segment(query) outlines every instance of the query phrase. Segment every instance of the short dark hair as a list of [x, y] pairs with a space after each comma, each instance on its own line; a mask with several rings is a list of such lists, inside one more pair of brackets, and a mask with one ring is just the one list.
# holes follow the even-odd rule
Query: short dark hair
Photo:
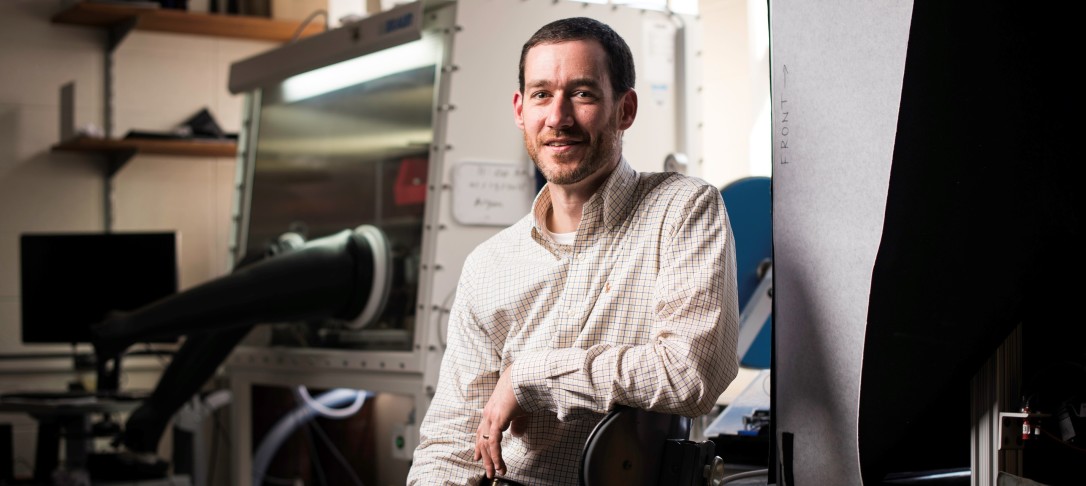
[[635, 71], [632, 53], [626, 42], [608, 25], [594, 19], [582, 17], [574, 17], [551, 22], [539, 29], [523, 46], [519, 64], [519, 89], [523, 94], [525, 85], [524, 73], [526, 56], [530, 49], [539, 45], [581, 40], [595, 40], [602, 46], [607, 56], [610, 82], [616, 99], [634, 87], [635, 79]]

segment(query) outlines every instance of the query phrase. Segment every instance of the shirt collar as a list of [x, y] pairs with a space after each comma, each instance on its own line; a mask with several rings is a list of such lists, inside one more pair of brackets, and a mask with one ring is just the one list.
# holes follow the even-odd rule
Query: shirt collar
[[[577, 229], [579, 233], [594, 226], [601, 220], [607, 229], [624, 220], [636, 189], [637, 173], [623, 156], [616, 167], [596, 192], [585, 204], [582, 210], [581, 226]], [[552, 205], [549, 182], [547, 182], [537, 195], [533, 203], [532, 231], [538, 238], [548, 234], [546, 227], [546, 216]]]
[[[586, 206], [593, 209], [600, 207], [601, 216], [608, 229], [625, 220], [628, 213], [637, 188], [638, 173], [628, 163], [623, 157], [616, 168]], [[583, 212], [583, 217], [588, 216], [587, 211]]]

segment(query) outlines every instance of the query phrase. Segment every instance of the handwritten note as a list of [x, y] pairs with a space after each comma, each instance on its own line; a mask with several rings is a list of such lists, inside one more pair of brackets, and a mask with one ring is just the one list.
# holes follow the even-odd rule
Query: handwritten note
[[506, 226], [515, 222], [528, 213], [535, 192], [534, 178], [529, 168], [521, 165], [498, 163], [460, 162], [454, 169], [452, 176], [453, 217], [461, 224], [470, 225], [489, 225]]

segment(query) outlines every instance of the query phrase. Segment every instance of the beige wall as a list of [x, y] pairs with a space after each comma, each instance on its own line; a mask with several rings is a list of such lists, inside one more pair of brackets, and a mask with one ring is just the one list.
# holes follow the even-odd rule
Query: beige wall
[[[24, 232], [90, 232], [103, 230], [104, 161], [99, 155], [50, 152], [50, 148], [60, 140], [59, 91], [64, 83], [75, 82], [75, 126], [91, 124], [103, 127], [106, 32], [95, 28], [52, 24], [50, 20], [61, 2], [34, 0], [0, 1], [0, 358], [0, 391], [16, 389], [60, 389], [69, 381], [91, 381], [89, 376], [72, 372], [69, 358], [31, 359], [27, 356], [70, 351], [67, 345], [23, 345], [20, 340], [18, 240]], [[120, 136], [130, 129], [165, 131], [173, 128], [206, 106], [224, 129], [236, 133], [240, 127], [242, 99], [226, 92], [229, 63], [273, 47], [271, 43], [133, 31], [114, 51], [114, 135]], [[197, 158], [166, 156], [136, 156], [114, 178], [114, 229], [118, 231], [169, 230], [181, 233], [180, 284], [184, 289], [225, 273], [234, 170], [233, 158]], [[31, 473], [35, 425], [28, 417], [0, 413], [0, 421], [15, 424], [16, 473], [22, 475]], [[129, 360], [124, 383], [136, 388], [151, 388], [162, 365], [154, 359]]]
[[767, 6], [765, 0], [700, 0], [699, 5], [703, 36], [702, 50], [703, 72], [703, 108], [702, 137], [704, 141], [702, 169], [703, 178], [720, 187], [741, 178], [751, 176], [769, 176], [771, 167], [771, 128], [770, 121], [768, 18]]

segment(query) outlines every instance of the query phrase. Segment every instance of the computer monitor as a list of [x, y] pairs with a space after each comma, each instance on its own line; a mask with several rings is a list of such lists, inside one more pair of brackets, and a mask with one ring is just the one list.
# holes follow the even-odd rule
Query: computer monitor
[[[139, 233], [98, 233], [22, 234], [20, 241], [22, 331], [22, 343], [85, 343], [91, 341], [90, 326], [103, 320], [112, 311], [131, 311], [173, 294], [178, 291], [178, 238], [175, 232], [143, 232]], [[175, 338], [154, 341], [175, 342]]]

